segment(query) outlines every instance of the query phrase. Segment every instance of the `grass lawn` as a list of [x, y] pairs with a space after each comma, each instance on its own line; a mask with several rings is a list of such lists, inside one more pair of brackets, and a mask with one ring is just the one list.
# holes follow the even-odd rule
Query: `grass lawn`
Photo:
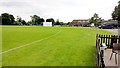
[[[105, 34], [110, 34], [110, 33], [103, 30], [99, 30], [94, 28], [73, 27], [49, 27], [31, 26], [2, 26], [2, 52], [5, 52], [2, 55], [2, 65], [5, 66], [94, 66], [95, 64], [95, 39], [96, 33]], [[10, 49], [12, 49], [14, 50], [9, 51]], [[17, 48], [15, 49], [12, 48]], [[6, 52], [4, 51], [8, 51]], [[24, 47], [21, 47], [22, 46]]]
[[[2, 27], [0, 25], [0, 52], [2, 52]], [[0, 68], [2, 65], [2, 55], [0, 55]]]

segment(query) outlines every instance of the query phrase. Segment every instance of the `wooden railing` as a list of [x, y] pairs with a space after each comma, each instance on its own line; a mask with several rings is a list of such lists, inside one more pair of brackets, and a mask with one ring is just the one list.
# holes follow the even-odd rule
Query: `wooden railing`
[[100, 44], [105, 43], [108, 48], [112, 48], [113, 46], [112, 47], [113, 43], [120, 43], [120, 35], [103, 35], [97, 34], [97, 37], [100, 38], [100, 43], [102, 43]]
[[101, 50], [102, 45], [101, 42], [101, 38], [98, 37], [101, 36], [97, 34], [96, 37], [96, 64], [98, 68], [105, 68], [104, 60], [103, 55], [104, 57], [104, 52], [105, 51]]

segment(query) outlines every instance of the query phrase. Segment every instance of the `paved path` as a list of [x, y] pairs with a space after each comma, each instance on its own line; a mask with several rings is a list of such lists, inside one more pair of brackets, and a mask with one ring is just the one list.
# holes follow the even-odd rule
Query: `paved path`
[[[104, 51], [104, 56], [105, 66], [109, 66], [105, 68], [119, 68], [120, 68], [120, 57], [119, 59], [120, 55], [119, 57], [117, 53], [117, 60], [118, 64], [115, 63], [115, 58], [114, 53], [111, 60], [110, 59], [111, 54], [112, 50], [113, 49], [108, 49]], [[114, 34], [120, 35], [120, 29], [102, 29], [108, 31]], [[112, 67], [109, 67], [110, 66]], [[116, 67], [114, 67], [114, 66], [115, 66]]]
[[[106, 49], [104, 52], [104, 62], [106, 67], [108, 66], [112, 66], [110, 67], [113, 68], [120, 68], [120, 62], [119, 62], [120, 60], [119, 56], [120, 57], [119, 55], [118, 57], [118, 53], [117, 56], [117, 65], [115, 62], [115, 57], [114, 53], [111, 60], [110, 61], [111, 52], [112, 54], [112, 49]], [[115, 66], [116, 67], [114, 67], [114, 66]], [[109, 67], [108, 67], [109, 68], [111, 68]]]
[[119, 34], [120, 36], [120, 29], [102, 29], [110, 32], [111, 32], [115, 34]]
[[[112, 59], [110, 60], [110, 55], [111, 55], [112, 49], [108, 49], [104, 51], [105, 53], [104, 53], [104, 61], [105, 61], [105, 64], [106, 66], [113, 66], [111, 68], [120, 68], [120, 58], [119, 58], [120, 56], [118, 56], [118, 54], [117, 54], [117, 62], [118, 62], [118, 64], [115, 63], [115, 57], [113, 53], [113, 56]], [[117, 35], [120, 35], [120, 29], [102, 29], [111, 32], [111, 33], [117, 34]], [[110, 68], [110, 67], [108, 67], [108, 68]], [[114, 66], [116, 66], [114, 67]], [[107, 67], [106, 67], [107, 68]]]

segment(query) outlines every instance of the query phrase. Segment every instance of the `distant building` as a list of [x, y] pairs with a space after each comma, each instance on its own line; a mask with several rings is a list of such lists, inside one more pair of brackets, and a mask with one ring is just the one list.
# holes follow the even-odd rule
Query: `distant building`
[[88, 26], [89, 24], [89, 19], [79, 19], [77, 20], [73, 20], [71, 24], [73, 26]]

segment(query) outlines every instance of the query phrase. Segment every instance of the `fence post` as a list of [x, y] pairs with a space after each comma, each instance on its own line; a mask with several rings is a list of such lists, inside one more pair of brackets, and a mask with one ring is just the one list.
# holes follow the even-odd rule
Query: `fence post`
[[106, 34], [106, 46], [108, 46], [108, 36]]
[[111, 37], [111, 43], [110, 48], [114, 47], [113, 46], [113, 43], [117, 43], [117, 36], [113, 35]]
[[103, 35], [99, 35], [102, 37], [100, 37], [101, 39], [101, 43], [100, 43], [102, 46], [103, 39]]
[[96, 34], [96, 58], [97, 62], [96, 60], [96, 66], [99, 67], [99, 59], [98, 48], [98, 38], [99, 34]]
[[110, 41], [111, 39], [109, 34], [108, 39], [108, 48], [110, 48]]
[[118, 43], [120, 43], [120, 35], [118, 36], [119, 40], [118, 38]]

